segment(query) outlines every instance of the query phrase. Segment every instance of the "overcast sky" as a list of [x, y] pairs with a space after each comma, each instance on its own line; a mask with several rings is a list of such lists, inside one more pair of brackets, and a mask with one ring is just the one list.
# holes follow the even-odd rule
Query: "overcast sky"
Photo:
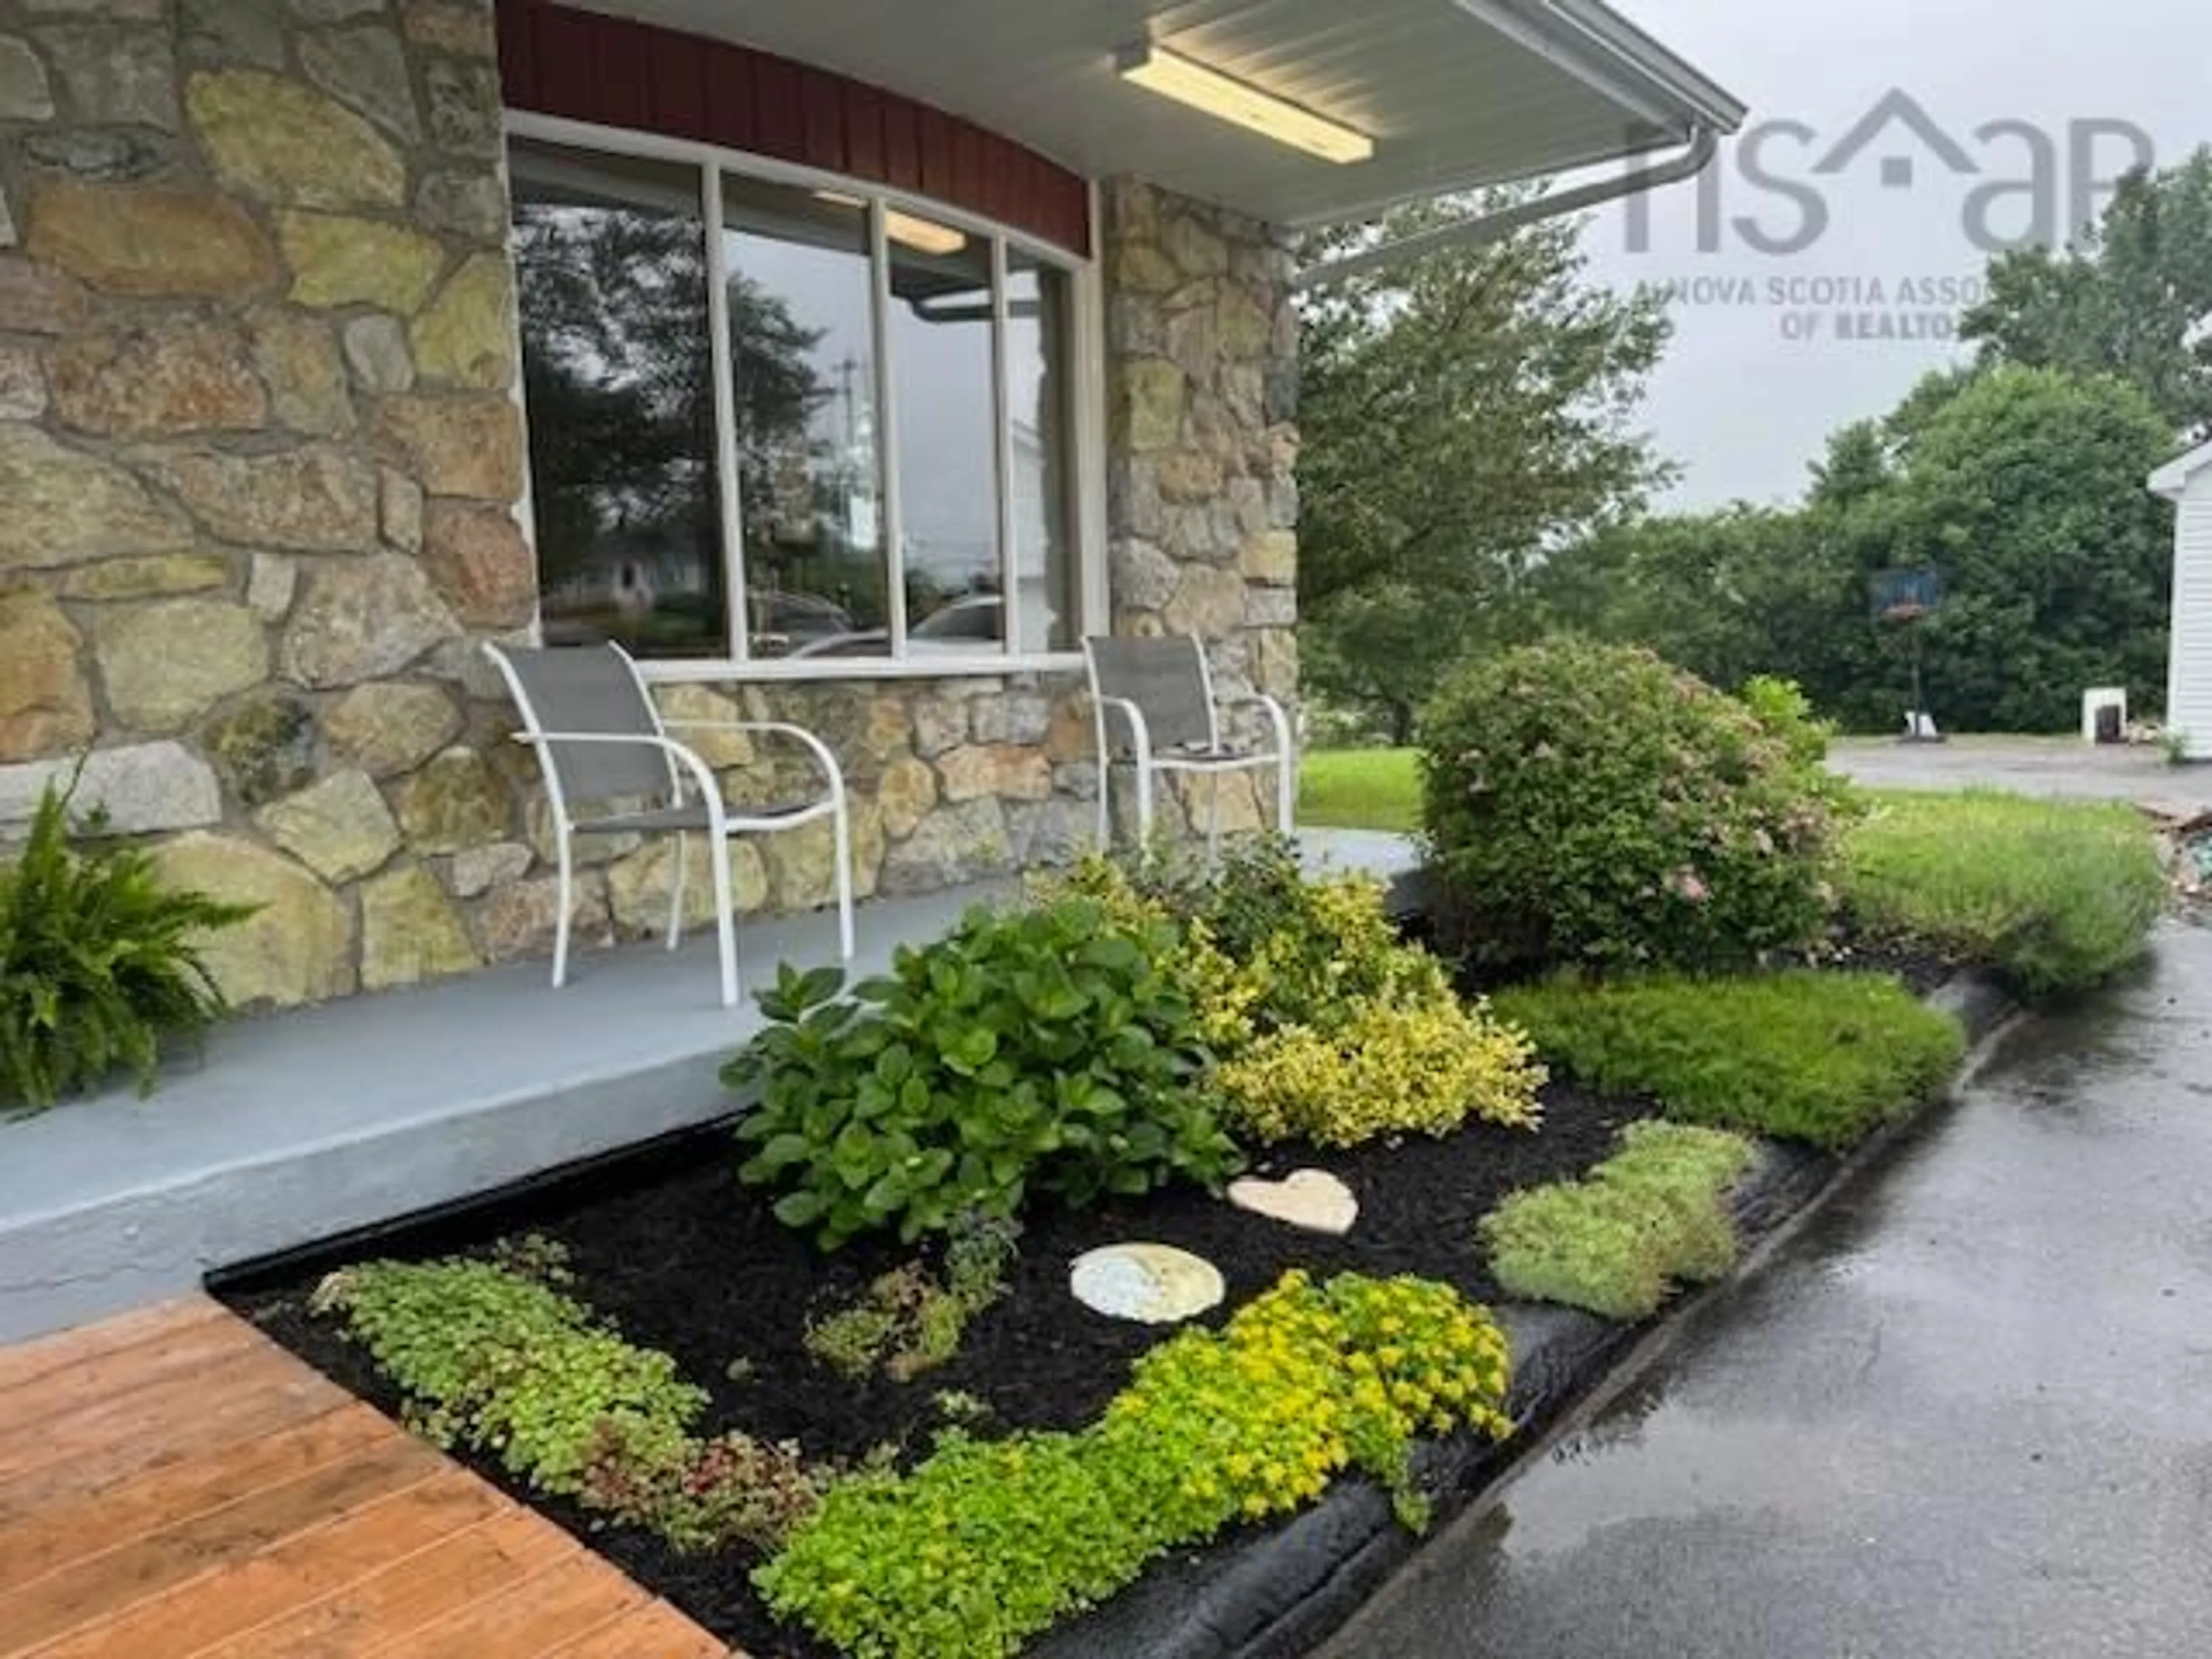
[[[2054, 207], [2075, 192], [2075, 173], [2063, 159], [2086, 122], [2125, 123], [2141, 130], [2165, 163], [2212, 139], [2212, 3], [2193, 0], [1861, 0], [1846, 6], [1811, 7], [1760, 0], [1615, 0], [1620, 9], [1752, 105], [1751, 129], [1765, 122], [1802, 122], [1811, 136], [1777, 131], [1760, 141], [1767, 173], [1819, 190], [1828, 222], [1816, 241], [1797, 252], [1762, 252], [1726, 223], [1747, 217], [1754, 234], [1784, 240], [1801, 235], [1808, 217], [1796, 202], [1746, 177], [1741, 149], [1721, 161], [1717, 246], [1700, 249], [1696, 187], [1683, 185], [1652, 202], [1642, 252], [1621, 209], [1599, 215], [1586, 236], [1597, 272], [1615, 283], [1704, 282], [1676, 310], [1676, 337], [1652, 388], [1647, 417], [1662, 448], [1686, 468], [1674, 504], [1692, 507], [1794, 497], [1831, 429], [1853, 418], [1885, 413], [1921, 374], [1960, 354], [1940, 338], [1943, 286], [1977, 279], [1986, 260], [1965, 226], [1969, 194], [1981, 185], [2022, 184], [2033, 175], [2026, 139], [1975, 135], [1992, 121], [2027, 122], [2050, 137], [2062, 161], [2045, 175]], [[1911, 96], [1957, 147], [1950, 161], [1894, 122], [1838, 171], [1820, 177], [1815, 166], [1895, 88]], [[1992, 211], [1999, 234], [2014, 234], [2027, 223], [2029, 192], [2020, 191]], [[2089, 184], [2124, 167], [2132, 140], [2104, 136]], [[1897, 292], [1904, 283], [1934, 285], [1935, 300]], [[1960, 154], [1981, 169], [1977, 178], [1953, 171]]]

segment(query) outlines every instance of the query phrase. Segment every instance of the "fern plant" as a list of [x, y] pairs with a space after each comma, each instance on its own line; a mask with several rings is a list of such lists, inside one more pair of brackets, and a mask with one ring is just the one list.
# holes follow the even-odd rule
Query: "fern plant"
[[145, 850], [119, 843], [77, 849], [70, 845], [68, 820], [70, 791], [47, 786], [25, 842], [12, 862], [0, 866], [0, 1114], [43, 1110], [127, 1067], [143, 1094], [151, 1091], [164, 1039], [198, 1035], [225, 1012], [225, 1001], [193, 941], [198, 933], [244, 921], [255, 907], [222, 903], [199, 892], [170, 889]]

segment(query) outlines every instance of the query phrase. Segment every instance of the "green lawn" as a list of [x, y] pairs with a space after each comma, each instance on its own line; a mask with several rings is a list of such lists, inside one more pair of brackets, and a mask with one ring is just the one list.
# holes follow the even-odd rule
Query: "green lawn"
[[1412, 832], [1418, 829], [1420, 817], [1420, 790], [1417, 750], [1322, 750], [1306, 755], [1302, 761], [1297, 818], [1305, 826]]

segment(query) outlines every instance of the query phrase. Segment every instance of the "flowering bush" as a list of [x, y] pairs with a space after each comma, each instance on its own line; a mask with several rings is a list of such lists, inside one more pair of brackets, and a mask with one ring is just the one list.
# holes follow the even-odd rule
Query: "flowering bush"
[[1805, 747], [1808, 734], [1774, 708], [1766, 718], [1642, 649], [1562, 640], [1470, 661], [1452, 675], [1426, 712], [1423, 723], [1425, 817], [1449, 934], [1477, 960], [1497, 967], [1557, 963], [1716, 968], [1747, 963], [1768, 950], [1808, 943], [1826, 916], [1828, 870], [1837, 830], [1837, 805]]
[[1403, 1278], [1382, 1282], [1346, 1274], [1320, 1286], [1295, 1271], [1214, 1332], [1187, 1331], [1150, 1352], [1098, 1423], [1080, 1433], [1027, 1434], [985, 1443], [953, 1432], [910, 1474], [863, 1474], [840, 1484], [755, 1578], [772, 1609], [861, 1659], [1003, 1659], [1066, 1613], [1114, 1594], [1166, 1551], [1202, 1542], [1233, 1522], [1286, 1516], [1316, 1499], [1337, 1474], [1357, 1468], [1387, 1486], [1408, 1525], [1426, 1520], [1409, 1468], [1414, 1437], [1465, 1427], [1503, 1437], [1509, 1363], [1504, 1338], [1486, 1313], [1444, 1286]]

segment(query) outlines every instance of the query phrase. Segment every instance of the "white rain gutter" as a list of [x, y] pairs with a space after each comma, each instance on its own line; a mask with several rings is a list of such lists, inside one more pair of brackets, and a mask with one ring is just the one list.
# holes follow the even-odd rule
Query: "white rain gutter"
[[1718, 153], [1718, 135], [1711, 127], [1696, 127], [1687, 149], [1670, 160], [1613, 179], [1602, 179], [1553, 196], [1541, 197], [1493, 214], [1472, 216], [1300, 271], [1292, 281], [1302, 289], [1327, 286], [1443, 250], [1489, 246], [1528, 226], [1692, 179], [1705, 171]]

